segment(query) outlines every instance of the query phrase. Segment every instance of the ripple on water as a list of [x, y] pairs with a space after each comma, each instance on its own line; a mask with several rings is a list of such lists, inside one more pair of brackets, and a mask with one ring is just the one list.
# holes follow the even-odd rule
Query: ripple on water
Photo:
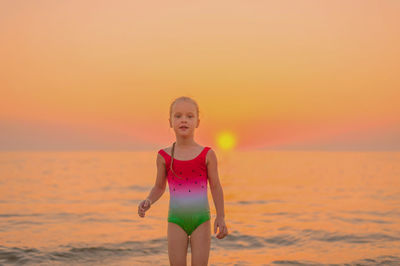
[[[138, 262], [139, 259], [150, 262], [154, 255], [161, 255], [167, 258], [167, 239], [165, 237], [141, 241], [130, 241], [119, 243], [108, 243], [100, 245], [78, 244], [62, 245], [52, 250], [46, 249], [10, 247], [0, 246], [0, 263], [23, 264], [27, 263], [40, 264], [46, 263], [63, 264], [67, 265], [77, 263], [104, 263], [104, 261], [133, 261]], [[292, 234], [282, 234], [271, 237], [263, 237], [255, 236], [234, 231], [225, 238], [223, 242], [212, 237], [212, 250], [262, 250], [268, 248], [277, 248], [292, 245], [298, 245], [302, 244], [306, 237], [319, 241], [341, 241], [353, 243], [365, 243], [369, 241], [375, 241], [378, 239], [389, 241], [399, 240], [398, 238], [385, 236], [381, 234], [370, 234], [360, 238], [360, 236], [331, 233], [323, 231], [309, 230], [303, 230], [299, 237], [296, 237]], [[276, 260], [266, 265], [377, 265], [400, 265], [400, 257], [392, 256], [380, 256], [375, 258], [364, 258], [356, 261], [339, 264], [322, 264], [318, 262], [299, 260]], [[189, 247], [188, 252], [191, 252]]]

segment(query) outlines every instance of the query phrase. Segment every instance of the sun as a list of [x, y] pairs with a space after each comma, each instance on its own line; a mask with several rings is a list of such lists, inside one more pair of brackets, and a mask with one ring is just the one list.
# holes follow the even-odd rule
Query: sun
[[234, 134], [228, 131], [222, 131], [217, 134], [216, 139], [218, 147], [224, 150], [229, 150], [233, 149], [236, 145], [236, 138]]

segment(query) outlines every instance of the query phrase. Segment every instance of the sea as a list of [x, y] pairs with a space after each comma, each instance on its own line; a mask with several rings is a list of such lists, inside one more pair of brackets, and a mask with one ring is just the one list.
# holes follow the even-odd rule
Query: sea
[[[229, 233], [224, 239], [217, 239], [212, 231], [209, 265], [400, 265], [400, 152], [330, 151], [304, 151], [237, 150], [233, 151], [217, 151], [219, 177], [224, 193], [225, 220]], [[156, 163], [157, 151], [26, 151], [0, 152], [0, 265], [169, 265], [167, 242], [167, 219], [169, 203], [168, 185], [163, 195], [151, 207], [143, 218], [138, 216], [137, 206], [149, 193], [155, 183], [157, 172]], [[208, 187], [208, 196], [211, 214], [211, 228], [213, 228], [216, 212], [211, 192]], [[187, 260], [189, 266], [191, 261], [191, 250], [189, 245]]]

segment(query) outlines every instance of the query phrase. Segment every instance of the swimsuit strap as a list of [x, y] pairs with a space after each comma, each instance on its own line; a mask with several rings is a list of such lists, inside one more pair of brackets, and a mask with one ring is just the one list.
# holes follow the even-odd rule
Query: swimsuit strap
[[207, 146], [206, 146], [201, 153], [202, 154], [198, 157], [201, 157], [201, 159], [204, 163], [205, 165], [206, 163], [206, 158], [208, 151], [212, 148]]
[[169, 163], [171, 158], [169, 154], [167, 153], [162, 149], [161, 149], [157, 152], [161, 155], [162, 155], [165, 160], [165, 161], [167, 165]]

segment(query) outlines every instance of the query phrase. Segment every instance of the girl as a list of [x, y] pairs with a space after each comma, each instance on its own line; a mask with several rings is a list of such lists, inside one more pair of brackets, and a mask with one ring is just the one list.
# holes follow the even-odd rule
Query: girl
[[170, 115], [169, 119], [170, 127], [174, 129], [176, 140], [172, 146], [158, 151], [157, 160], [157, 177], [154, 185], [147, 198], [139, 203], [138, 210], [139, 217], [144, 217], [147, 210], [161, 197], [165, 190], [167, 179], [169, 184], [170, 197], [168, 217], [168, 251], [170, 265], [186, 265], [186, 260], [188, 244], [190, 241], [192, 265], [208, 265], [211, 237], [210, 213], [207, 192], [207, 180], [208, 180], [216, 210], [216, 217], [214, 223], [214, 233], [220, 228], [216, 238], [223, 239], [228, 233], [225, 220], [223, 192], [218, 175], [216, 153], [209, 147], [202, 147], [194, 141], [194, 131], [199, 125], [199, 109], [197, 103], [189, 97], [179, 97], [170, 104]]

